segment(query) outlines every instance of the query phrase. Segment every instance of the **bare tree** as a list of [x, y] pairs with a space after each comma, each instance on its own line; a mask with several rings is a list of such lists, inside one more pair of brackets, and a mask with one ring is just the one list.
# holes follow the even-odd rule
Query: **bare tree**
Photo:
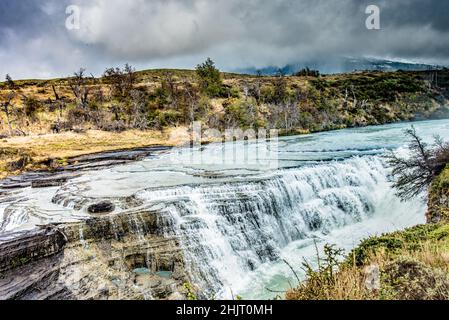
[[123, 95], [124, 90], [123, 79], [123, 74], [120, 68], [109, 68], [107, 69], [106, 69], [103, 75], [104, 81], [105, 82], [111, 86], [111, 95], [114, 96], [118, 96], [122, 97]]
[[40, 101], [33, 96], [31, 95], [26, 95], [22, 94], [21, 96], [23, 108], [22, 111], [23, 114], [18, 116], [20, 117], [22, 121], [24, 120], [29, 124], [28, 120], [29, 121], [34, 122], [38, 120], [37, 114], [40, 109], [41, 109], [42, 105]]
[[287, 102], [282, 104], [282, 111], [284, 115], [284, 125], [286, 132], [287, 132], [291, 131], [294, 127], [298, 120], [299, 114], [296, 101], [294, 99], [290, 98]]
[[257, 71], [257, 74], [256, 79], [254, 84], [249, 87], [249, 95], [255, 99], [257, 103], [257, 105], [260, 105], [261, 100], [262, 80], [263, 75], [262, 75], [261, 71]]
[[83, 109], [87, 109], [89, 102], [90, 87], [89, 86], [88, 79], [85, 75], [85, 69], [81, 68], [78, 72], [75, 72], [73, 77], [69, 81], [69, 85], [77, 101], [77, 105]]
[[132, 115], [131, 126], [134, 128], [143, 130], [147, 128], [147, 114], [145, 96], [141, 91], [137, 90], [131, 90], [130, 93], [132, 100]]
[[162, 83], [163, 90], [166, 90], [169, 96], [170, 103], [172, 108], [177, 109], [179, 106], [179, 93], [177, 84], [173, 75], [171, 72], [165, 72], [163, 76]]
[[250, 89], [249, 85], [247, 81], [244, 81], [242, 86], [243, 96], [244, 94], [245, 101], [247, 101], [249, 96], [250, 96]]
[[105, 82], [111, 85], [112, 95], [118, 98], [123, 99], [129, 97], [131, 89], [132, 91], [137, 81], [137, 76], [134, 68], [130, 64], [125, 64], [124, 69], [116, 68], [110, 68], [105, 71], [103, 75]]
[[127, 93], [134, 89], [134, 87], [137, 82], [137, 76], [135, 68], [131, 66], [131, 65], [127, 63], [124, 68], [125, 82], [125, 93]]
[[274, 81], [274, 91], [273, 102], [276, 104], [280, 104], [285, 102], [287, 98], [287, 83], [284, 72], [283, 71], [279, 69], [278, 73], [276, 77], [276, 81]]
[[6, 74], [6, 75], [5, 79], [8, 86], [11, 90], [14, 90], [16, 86], [12, 78], [9, 74]]
[[52, 89], [54, 94], [56, 103], [59, 111], [59, 121], [63, 116], [63, 111], [65, 107], [65, 103], [64, 102], [61, 98], [57, 92], [55, 85], [52, 85]]
[[113, 113], [114, 117], [114, 121], [119, 121], [120, 119], [120, 113], [122, 109], [122, 106], [118, 104], [114, 103], [109, 108], [109, 110]]
[[183, 83], [184, 90], [185, 94], [185, 98], [187, 106], [187, 110], [188, 120], [192, 125], [195, 120], [195, 115], [197, 111], [198, 107], [198, 96], [195, 89], [190, 82], [186, 79], [185, 79]]
[[409, 145], [410, 152], [410, 156], [406, 157], [399, 157], [396, 153], [392, 152], [387, 156], [388, 162], [393, 168], [392, 176], [396, 179], [394, 186], [397, 190], [397, 195], [404, 200], [408, 200], [417, 196], [429, 186], [433, 182], [434, 178], [442, 172], [449, 160], [449, 145], [443, 142], [440, 137], [435, 137], [435, 144], [431, 147], [423, 141], [418, 135], [414, 127], [406, 131], [406, 134], [411, 137], [411, 141]]
[[445, 142], [440, 136], [435, 136], [434, 139], [435, 140], [433, 154], [433, 165], [435, 173], [438, 174], [442, 172], [446, 167], [449, 162], [449, 143]]

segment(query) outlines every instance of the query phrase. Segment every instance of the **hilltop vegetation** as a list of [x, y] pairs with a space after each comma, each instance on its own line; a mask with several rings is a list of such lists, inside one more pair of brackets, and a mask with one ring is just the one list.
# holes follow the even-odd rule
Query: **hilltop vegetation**
[[[129, 137], [126, 132], [135, 130], [145, 132], [146, 136], [160, 136], [159, 140], [151, 139], [152, 143], [166, 141], [168, 132], [176, 128], [187, 128], [195, 121], [201, 121], [204, 129], [211, 128], [222, 130], [230, 128], [254, 129], [263, 128], [280, 130], [282, 134], [304, 133], [358, 126], [375, 125], [399, 121], [448, 116], [449, 70], [413, 72], [365, 72], [337, 75], [321, 75], [317, 72], [306, 68], [293, 76], [287, 76], [280, 73], [274, 77], [256, 76], [222, 73], [216, 68], [212, 60], [208, 59], [194, 70], [162, 70], [136, 71], [132, 66], [126, 65], [122, 68], [108, 68], [100, 78], [95, 78], [82, 69], [69, 78], [48, 80], [25, 80], [15, 81], [8, 76], [5, 82], [0, 83], [0, 137], [4, 139], [1, 145], [3, 149], [13, 144], [17, 147], [7, 152], [3, 150], [0, 159], [0, 166], [5, 173], [9, 171], [12, 154], [14, 164], [24, 164], [22, 169], [37, 162], [33, 154], [40, 154], [39, 158], [59, 157], [57, 148], [44, 153], [26, 148], [20, 148], [19, 138], [52, 133], [59, 135], [59, 140], [64, 140], [64, 136], [85, 135], [96, 137], [95, 131], [114, 132], [116, 145], [107, 144], [107, 150], [120, 147], [123, 135]], [[148, 139], [141, 139], [142, 135], [137, 135], [133, 146], [149, 145]], [[61, 143], [64, 153], [70, 153], [73, 144]], [[89, 152], [89, 148], [81, 147], [84, 152]], [[13, 164], [16, 169], [22, 166]]]
[[293, 76], [285, 76], [281, 73], [275, 77], [251, 76], [220, 73], [209, 58], [194, 71], [182, 70], [157, 70], [137, 72], [130, 66], [106, 69], [102, 78], [94, 78], [81, 69], [70, 78], [50, 80], [31, 80], [13, 81], [10, 77], [0, 85], [2, 112], [0, 131], [3, 135], [22, 135], [62, 131], [94, 129], [109, 131], [160, 129], [176, 126], [188, 126], [193, 121], [202, 121], [205, 126], [220, 129], [232, 127], [253, 128], [263, 127], [280, 129], [287, 133], [297, 131], [318, 131], [339, 128], [377, 124], [443, 115], [444, 111], [441, 106], [446, 104], [449, 94], [449, 70], [422, 72], [368, 72], [325, 76], [307, 68]]

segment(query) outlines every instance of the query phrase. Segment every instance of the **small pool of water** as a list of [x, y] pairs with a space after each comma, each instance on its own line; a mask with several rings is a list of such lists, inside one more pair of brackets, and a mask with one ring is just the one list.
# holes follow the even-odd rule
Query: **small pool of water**
[[150, 270], [147, 268], [137, 268], [133, 270], [134, 273], [138, 275], [146, 275], [150, 274]]
[[[173, 274], [173, 272], [171, 271], [159, 271], [155, 273], [155, 275], [165, 279], [171, 279]], [[142, 268], [137, 268], [133, 270], [133, 274], [134, 273], [138, 275], [150, 275], [151, 273], [151, 272], [148, 268], [144, 268], [144, 267]]]
[[168, 271], [160, 271], [155, 274], [162, 278], [169, 279], [172, 277], [173, 273], [174, 272]]

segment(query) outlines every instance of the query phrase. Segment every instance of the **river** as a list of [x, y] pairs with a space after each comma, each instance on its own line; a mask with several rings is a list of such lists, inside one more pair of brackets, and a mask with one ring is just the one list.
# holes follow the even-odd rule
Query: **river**
[[[80, 221], [91, 217], [87, 210], [89, 205], [107, 199], [115, 204], [114, 214], [149, 208], [163, 213], [159, 232], [179, 238], [190, 277], [209, 297], [228, 298], [239, 295], [246, 299], [264, 299], [276, 296], [272, 291], [283, 291], [298, 284], [296, 278], [284, 259], [302, 276], [301, 266], [304, 259], [313, 263], [317, 253], [326, 244], [334, 244], [348, 252], [364, 238], [404, 228], [425, 222], [426, 205], [422, 198], [402, 203], [395, 195], [391, 187], [390, 171], [383, 156], [390, 150], [404, 153], [407, 142], [404, 132], [412, 123], [402, 123], [381, 126], [341, 130], [314, 134], [259, 141], [246, 141], [161, 151], [141, 161], [100, 170], [85, 172], [61, 186], [35, 189], [30, 187], [0, 192], [0, 233], [31, 229], [40, 224]], [[449, 119], [413, 123], [420, 135], [429, 143], [436, 133], [444, 138], [449, 137]]]

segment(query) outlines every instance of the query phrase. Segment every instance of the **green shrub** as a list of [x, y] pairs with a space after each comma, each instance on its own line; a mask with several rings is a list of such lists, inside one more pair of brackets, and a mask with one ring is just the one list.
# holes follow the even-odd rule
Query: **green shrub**
[[149, 113], [148, 118], [149, 125], [161, 129], [165, 127], [178, 125], [183, 119], [184, 118], [182, 113], [178, 111], [174, 110], [156, 110]]
[[229, 93], [228, 88], [224, 87], [221, 77], [220, 71], [216, 68], [214, 63], [209, 57], [204, 63], [197, 66], [196, 69], [197, 76], [198, 76], [202, 93], [212, 98], [215, 97], [226, 97]]
[[393, 255], [400, 250], [404, 249], [413, 250], [417, 250], [420, 242], [428, 240], [441, 240], [449, 235], [449, 228], [445, 225], [440, 225], [430, 224], [428, 225], [421, 225], [401, 231], [389, 234], [386, 234], [379, 237], [373, 237], [362, 241], [360, 245], [352, 251], [347, 260], [348, 263], [354, 263], [359, 266], [364, 265], [372, 253], [380, 250], [384, 250]]

